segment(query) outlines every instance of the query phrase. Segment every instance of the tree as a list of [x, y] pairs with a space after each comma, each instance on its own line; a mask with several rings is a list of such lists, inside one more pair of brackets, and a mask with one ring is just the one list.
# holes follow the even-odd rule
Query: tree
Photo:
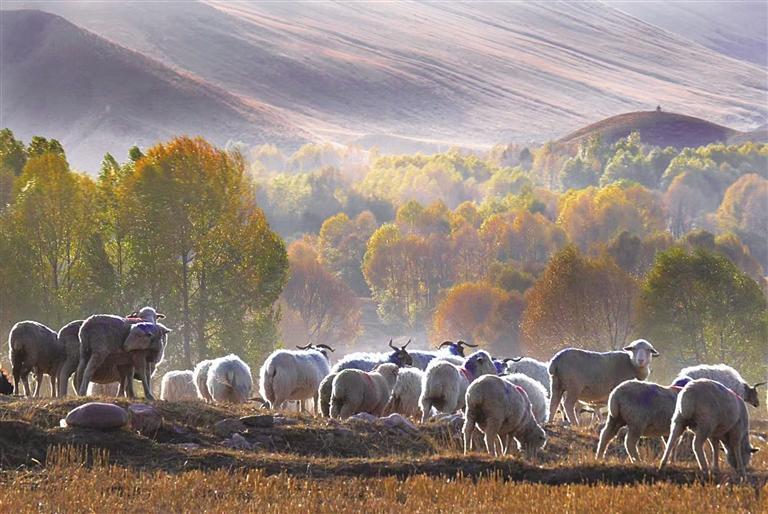
[[284, 341], [289, 344], [327, 343], [334, 344], [350, 341], [356, 337], [360, 329], [360, 305], [350, 288], [339, 278], [322, 267], [315, 250], [303, 241], [296, 241], [288, 248], [288, 252], [291, 274], [281, 297], [293, 315], [286, 316], [281, 324]]
[[768, 268], [768, 180], [756, 174], [748, 174], [741, 177], [726, 190], [722, 203], [717, 211], [717, 221], [722, 229], [735, 232], [750, 248], [753, 254], [760, 261], [764, 268]]
[[369, 290], [362, 273], [361, 264], [365, 251], [367, 241], [376, 229], [376, 219], [370, 212], [365, 211], [352, 220], [344, 213], [340, 213], [325, 220], [322, 225], [318, 237], [318, 245], [322, 264], [338, 276], [358, 295], [369, 295]]
[[638, 292], [638, 286], [635, 280], [608, 258], [590, 259], [582, 257], [574, 246], [568, 246], [553, 257], [543, 274], [526, 294], [527, 305], [521, 323], [524, 343], [540, 357], [548, 359], [557, 351], [568, 346], [573, 346], [603, 351], [620, 349], [625, 345], [633, 328], [633, 311]]
[[758, 284], [723, 256], [717, 255], [700, 248], [691, 253], [677, 247], [659, 254], [643, 285], [639, 306], [639, 333], [652, 340], [657, 349], [666, 357], [666, 365], [671, 371], [688, 364], [722, 362], [732, 365], [753, 377], [761, 377], [764, 373], [768, 333], [768, 319], [766, 315], [766, 300]]

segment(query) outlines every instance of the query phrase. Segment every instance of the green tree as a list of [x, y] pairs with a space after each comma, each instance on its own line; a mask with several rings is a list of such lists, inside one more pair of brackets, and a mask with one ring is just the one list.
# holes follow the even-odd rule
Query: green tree
[[752, 377], [763, 377], [768, 337], [768, 321], [766, 317], [766, 299], [757, 283], [724, 256], [714, 254], [700, 248], [691, 253], [677, 247], [659, 254], [643, 285], [639, 306], [639, 333], [651, 340], [659, 351], [666, 356], [665, 366], [673, 372], [681, 366], [698, 363], [727, 363], [745, 372]]

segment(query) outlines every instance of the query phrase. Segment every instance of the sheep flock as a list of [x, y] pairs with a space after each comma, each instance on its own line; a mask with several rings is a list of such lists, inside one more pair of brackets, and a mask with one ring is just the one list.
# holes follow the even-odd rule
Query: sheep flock
[[[749, 441], [749, 406], [759, 407], [758, 388], [765, 383], [748, 384], [734, 368], [723, 364], [701, 364], [684, 367], [669, 386], [651, 381], [653, 359], [662, 357], [650, 342], [639, 338], [618, 351], [598, 352], [566, 347], [546, 362], [527, 357], [501, 358], [466, 342], [445, 341], [433, 349], [417, 350], [391, 341], [379, 351], [336, 355], [332, 344], [312, 344], [273, 351], [254, 373], [244, 360], [233, 354], [202, 360], [192, 369], [167, 371], [160, 379], [160, 400], [171, 402], [245, 403], [253, 401], [272, 411], [294, 409], [317, 416], [342, 420], [356, 416], [378, 417], [397, 414], [425, 424], [448, 414], [461, 417], [464, 452], [484, 451], [493, 456], [515, 453], [533, 461], [547, 442], [547, 428], [553, 424], [580, 425], [579, 407], [586, 405], [596, 412], [607, 408], [607, 417], [600, 427], [596, 458], [603, 459], [611, 442], [623, 429], [626, 454], [631, 462], [639, 461], [638, 442], [644, 438], [661, 438], [664, 448], [659, 467], [666, 467], [686, 430], [693, 433], [692, 448], [700, 471], [706, 476], [719, 470], [719, 453], [724, 449], [727, 463], [741, 478], [745, 477], [753, 450]], [[39, 397], [44, 377], [48, 375], [53, 396], [63, 397], [68, 394], [137, 397], [133, 380], [140, 381], [144, 400], [155, 400], [152, 383], [172, 330], [159, 321], [166, 317], [149, 306], [125, 316], [99, 314], [64, 325], [58, 332], [36, 321], [20, 321], [11, 328], [8, 340], [10, 375], [0, 369], [0, 393]], [[32, 391], [27, 378], [32, 373], [37, 381]]]

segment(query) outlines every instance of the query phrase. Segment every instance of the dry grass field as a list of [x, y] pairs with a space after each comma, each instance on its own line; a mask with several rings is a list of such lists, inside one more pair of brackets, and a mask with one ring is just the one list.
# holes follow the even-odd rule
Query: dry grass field
[[593, 453], [597, 438], [597, 428], [550, 427], [550, 441], [538, 462], [530, 463], [513, 456], [494, 460], [480, 453], [464, 457], [453, 432], [432, 422], [413, 434], [366, 424], [340, 424], [307, 416], [277, 418], [272, 428], [248, 428], [243, 436], [254, 443], [253, 451], [224, 448], [213, 424], [222, 419], [264, 412], [249, 404], [228, 409], [196, 403], [155, 403], [163, 416], [163, 427], [155, 433], [142, 436], [127, 430], [105, 432], [59, 427], [58, 420], [83, 399], [9, 400], [0, 404], [0, 512], [223, 512], [242, 511], [275, 512], [451, 512], [683, 512], [768, 512], [768, 424], [761, 420], [754, 421], [753, 445], [762, 449], [753, 460], [749, 482], [740, 485], [729, 472], [708, 483], [698, 479], [693, 462], [684, 461], [664, 472], [657, 472], [658, 448], [648, 443], [643, 448], [648, 461], [640, 465], [627, 464], [621, 445], [615, 442], [606, 461], [595, 461]]

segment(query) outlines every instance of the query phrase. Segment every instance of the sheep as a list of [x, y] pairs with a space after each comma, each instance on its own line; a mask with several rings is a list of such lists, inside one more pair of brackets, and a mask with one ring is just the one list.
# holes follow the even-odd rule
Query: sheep
[[59, 397], [65, 397], [67, 394], [69, 378], [75, 373], [79, 362], [80, 350], [79, 332], [84, 320], [76, 320], [67, 324], [60, 329], [57, 336], [58, 340], [64, 349], [64, 358], [59, 370], [57, 379], [58, 385], [58, 393]]
[[213, 361], [212, 359], [207, 359], [198, 363], [195, 367], [193, 373], [193, 377], [198, 397], [207, 402], [211, 402], [212, 399], [207, 387], [207, 379], [208, 371]]
[[371, 373], [355, 369], [348, 369], [340, 371], [333, 380], [330, 410], [330, 417], [337, 419], [345, 419], [357, 413], [365, 412], [380, 417], [383, 413], [397, 379], [399, 367], [391, 362], [378, 365]]
[[391, 395], [386, 409], [386, 413], [397, 413], [407, 416], [416, 417], [420, 411], [419, 406], [419, 398], [421, 394], [422, 381], [424, 372], [417, 368], [408, 367], [400, 369]]
[[231, 354], [227, 356], [218, 358], [213, 361], [208, 371], [206, 385], [211, 397], [214, 402], [244, 403], [248, 400], [253, 386], [253, 382], [249, 366], [236, 355]]
[[33, 371], [37, 380], [34, 396], [39, 398], [41, 385], [44, 374], [49, 375], [51, 386], [51, 397], [57, 396], [58, 390], [56, 386], [56, 382], [59, 371], [65, 356], [63, 346], [59, 343], [57, 333], [43, 324], [33, 321], [21, 321], [14, 325], [9, 334], [9, 355], [12, 365], [12, 371], [16, 394], [20, 394], [19, 387], [19, 381], [23, 382], [26, 394], [30, 397], [30, 390], [28, 380], [28, 374]]
[[[423, 371], [433, 359], [443, 357], [453, 356], [463, 359], [465, 355], [464, 347], [476, 348], [477, 345], [467, 343], [461, 340], [457, 342], [449, 341], [444, 341], [439, 345], [437, 350], [411, 350], [409, 353], [413, 360], [413, 366]], [[406, 346], [411, 341], [409, 340]]]
[[573, 348], [564, 349], [557, 353], [550, 362], [549, 369], [552, 391], [550, 399], [550, 407], [549, 420], [552, 422], [562, 399], [566, 418], [571, 424], [578, 425], [579, 421], [575, 408], [579, 400], [591, 403], [605, 403], [611, 391], [622, 382], [636, 378], [644, 381], [650, 373], [650, 365], [653, 357], [660, 355], [649, 342], [640, 338], [619, 351], [601, 353]]
[[[477, 379], [467, 388], [465, 401], [466, 405], [466, 415], [462, 431], [465, 456], [471, 450], [474, 432], [477, 425], [484, 434], [486, 451], [495, 457], [500, 453], [506, 454], [509, 448], [510, 439], [514, 438], [518, 443], [519, 449], [527, 454], [528, 458], [535, 458], [537, 451], [543, 448], [546, 442], [546, 435], [535, 419], [529, 399], [523, 387], [515, 385], [509, 381], [494, 375], [487, 375]], [[499, 452], [496, 447], [499, 442], [501, 447]]]
[[464, 398], [467, 387], [475, 379], [486, 374], [496, 374], [496, 369], [491, 356], [485, 351], [481, 350], [474, 353], [467, 358], [461, 367], [445, 360], [433, 360], [427, 368], [422, 379], [422, 391], [419, 400], [422, 415], [421, 422], [426, 422], [433, 407], [440, 413], [453, 413], [464, 408]]
[[712, 365], [702, 365], [704, 364], [683, 368], [678, 375], [681, 377], [689, 377], [693, 379], [705, 378], [719, 382], [734, 392], [747, 403], [752, 404], [755, 408], [760, 406], [757, 388], [767, 382], [756, 383], [753, 387], [746, 383], [738, 372], [733, 368], [724, 364]]
[[631, 463], [639, 460], [638, 444], [641, 437], [663, 437], [668, 433], [678, 395], [682, 388], [677, 381], [670, 386], [663, 386], [655, 383], [645, 382], [634, 379], [623, 382], [612, 391], [608, 400], [608, 419], [601, 432], [596, 453], [596, 458], [604, 458], [608, 445], [622, 427], [626, 426], [625, 447]]
[[329, 346], [323, 344], [311, 345], [297, 346], [298, 351], [286, 350], [277, 350], [268, 357], [260, 369], [260, 394], [267, 403], [268, 408], [275, 409], [280, 408], [287, 400], [299, 400], [299, 411], [305, 412], [305, 400], [314, 399], [315, 414], [319, 413], [319, 402], [317, 397], [320, 384], [323, 379], [331, 371], [327, 351], [336, 351]]
[[194, 380], [193, 371], [189, 370], [173, 370], [165, 373], [161, 379], [160, 396], [161, 400], [168, 401], [182, 401], [195, 400], [198, 398]]
[[121, 394], [126, 393], [131, 399], [135, 397], [132, 378], [136, 376], [140, 379], [147, 399], [154, 399], [151, 387], [150, 380], [156, 366], [162, 359], [164, 352], [166, 335], [172, 331], [158, 322], [133, 322], [128, 319], [117, 316], [100, 314], [92, 316], [84, 321], [79, 331], [80, 349], [80, 357], [75, 382], [80, 396], [85, 395], [88, 383], [92, 381], [101, 383], [119, 381], [122, 387]]
[[149, 306], [145, 306], [145, 307], [126, 316], [126, 320], [127, 319], [133, 322], [147, 322], [156, 323], [160, 319], [164, 319], [166, 316], [163, 314], [157, 312], [154, 308]]
[[93, 382], [90, 382], [87, 389], [87, 396], [93, 396], [116, 397], [120, 389], [120, 384], [117, 382], [106, 383], [102, 384]]
[[549, 399], [546, 390], [543, 385], [536, 380], [522, 373], [514, 373], [501, 376], [503, 379], [511, 383], [524, 389], [531, 404], [534, 417], [537, 423], [542, 425], [548, 421], [548, 407]]
[[551, 393], [551, 380], [549, 372], [549, 362], [544, 362], [534, 359], [526, 357], [516, 357], [503, 360], [506, 365], [506, 372], [510, 374], [521, 373], [528, 376], [541, 383], [545, 387], [548, 397]]
[[3, 369], [0, 369], [0, 394], [5, 395], [12, 395], [14, 391], [14, 385], [10, 382], [9, 377]]
[[721, 443], [725, 446], [728, 463], [737, 471], [742, 478], [746, 478], [746, 469], [755, 450], [751, 448], [749, 440], [749, 415], [744, 401], [734, 392], [719, 382], [707, 379], [695, 379], [685, 385], [678, 395], [671, 423], [669, 436], [659, 469], [663, 470], [686, 428], [690, 428], [694, 431], [693, 450], [700, 470], [707, 476], [710, 472], [703, 447], [705, 441], [709, 440], [713, 449], [713, 468], [716, 473], [719, 467], [719, 452]]
[[318, 402], [321, 415], [326, 418], [330, 417], [330, 405], [331, 401], [333, 380], [337, 375], [338, 373], [330, 372], [321, 382], [318, 389]]
[[356, 352], [348, 355], [338, 362], [330, 369], [333, 374], [346, 369], [357, 369], [363, 371], [369, 372], [380, 364], [387, 363], [392, 363], [398, 366], [409, 366], [413, 365], [413, 359], [410, 354], [406, 349], [410, 341], [401, 347], [393, 346], [393, 342], [390, 338], [389, 347], [394, 351], [387, 353], [361, 352]]

